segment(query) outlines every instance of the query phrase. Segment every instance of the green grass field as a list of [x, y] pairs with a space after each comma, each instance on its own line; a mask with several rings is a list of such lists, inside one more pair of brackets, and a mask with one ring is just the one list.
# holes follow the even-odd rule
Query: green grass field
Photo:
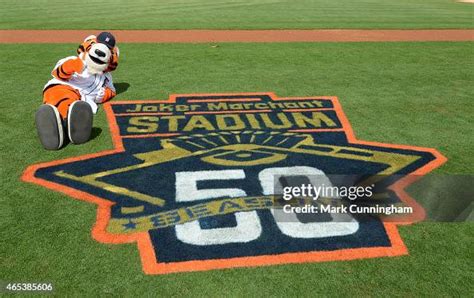
[[86, 0], [74, 2], [62, 0], [0, 0], [0, 29], [171, 29], [278, 29], [282, 28], [299, 29], [322, 28], [400, 28], [405, 29], [428, 28], [473, 28], [474, 5], [457, 2], [453, 0], [376, 0], [364, 1], [342, 0], [293, 0], [256, 0], [246, 1], [224, 0], [219, 1], [207, 0], [162, 1], [142, 0], [133, 1], [121, 0], [106, 0], [102, 1]]
[[[473, 288], [472, 245], [474, 239], [473, 224], [422, 223], [399, 228], [410, 253], [408, 256], [339, 262], [317, 263], [151, 276], [143, 274], [136, 245], [105, 245], [91, 239], [90, 230], [95, 220], [95, 206], [40, 187], [19, 181], [22, 171], [30, 164], [96, 152], [113, 147], [104, 113], [100, 110], [94, 125], [102, 129], [102, 134], [80, 147], [71, 145], [57, 152], [44, 151], [37, 140], [33, 120], [35, 111], [41, 101], [41, 91], [55, 62], [62, 57], [74, 54], [75, 45], [4, 45], [0, 46], [1, 79], [0, 126], [2, 133], [0, 147], [2, 189], [0, 219], [2, 244], [0, 248], [1, 262], [0, 281], [52, 281], [58, 295], [73, 293], [80, 295], [102, 294], [196, 296], [312, 296], [318, 294], [332, 296], [358, 295], [365, 296], [471, 296]], [[184, 45], [170, 44], [153, 45], [121, 44], [121, 63], [114, 75], [114, 82], [130, 86], [114, 100], [143, 99], [164, 99], [173, 93], [200, 93], [274, 91], [279, 96], [337, 95], [359, 139], [422, 146], [436, 148], [450, 160], [435, 173], [452, 174], [457, 173], [472, 174], [473, 127], [472, 122], [474, 89], [472, 85], [474, 56], [470, 42], [442, 43], [366, 43], [220, 44], [217, 48], [207, 44]], [[38, 18], [34, 20], [43, 27], [58, 26]], [[17, 22], [9, 26], [24, 26], [33, 23]], [[81, 28], [85, 23], [75, 23], [72, 27]], [[4, 18], [1, 27], [7, 27]]]

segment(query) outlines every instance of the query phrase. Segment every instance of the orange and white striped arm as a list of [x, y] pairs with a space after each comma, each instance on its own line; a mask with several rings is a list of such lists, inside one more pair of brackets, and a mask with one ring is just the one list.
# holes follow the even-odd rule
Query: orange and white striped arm
[[56, 79], [66, 81], [70, 79], [74, 73], [80, 73], [83, 71], [84, 65], [83, 61], [78, 57], [76, 58], [67, 60], [53, 69], [52, 73], [51, 73]]
[[103, 97], [101, 103], [104, 103], [110, 100], [114, 97], [115, 97], [116, 93], [115, 91], [110, 88], [106, 87], [104, 91], [105, 92]]

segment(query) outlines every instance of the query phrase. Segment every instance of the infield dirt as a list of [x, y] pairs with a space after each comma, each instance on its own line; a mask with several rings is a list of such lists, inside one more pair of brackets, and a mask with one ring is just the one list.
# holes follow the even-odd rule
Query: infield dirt
[[[121, 43], [198, 43], [221, 42], [389, 42], [424, 41], [474, 41], [474, 30], [467, 29], [463, 30], [454, 29], [440, 30], [351, 30], [347, 29], [341, 30], [334, 30], [329, 30], [119, 30], [111, 31]], [[0, 30], [0, 43], [76, 43], [97, 30]]]

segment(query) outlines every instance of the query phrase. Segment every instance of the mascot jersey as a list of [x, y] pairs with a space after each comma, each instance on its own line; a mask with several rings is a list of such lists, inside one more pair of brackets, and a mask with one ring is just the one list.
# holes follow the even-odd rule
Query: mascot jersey
[[87, 65], [81, 57], [84, 53], [79, 56], [72, 56], [59, 60], [52, 72], [53, 78], [47, 82], [43, 89], [44, 99], [44, 103], [52, 104], [57, 107], [64, 119], [67, 113], [67, 108], [62, 104], [61, 99], [68, 97], [64, 103], [68, 106], [75, 100], [83, 100], [89, 103], [94, 113], [97, 111], [97, 103], [103, 103], [115, 96], [116, 92], [112, 80], [112, 75], [108, 72], [97, 74], [91, 74], [88, 70]]
[[113, 85], [111, 72], [117, 68], [118, 64], [119, 50], [117, 46], [111, 49], [112, 54], [107, 68], [104, 73], [98, 74], [91, 74], [88, 70], [85, 61], [85, 56], [90, 49], [97, 41], [95, 36], [91, 35], [84, 40], [79, 46], [77, 50], [78, 56], [72, 56], [59, 60], [52, 72], [53, 78], [44, 86], [43, 93], [43, 103], [53, 105], [57, 107], [62, 118], [66, 119], [69, 107], [75, 100], [84, 100], [90, 104], [94, 113], [97, 111], [97, 103], [103, 103], [113, 98], [116, 94], [115, 89]]
[[[81, 96], [81, 99], [87, 101], [88, 103], [101, 103], [111, 98], [115, 95], [115, 89], [112, 82], [112, 75], [108, 72], [100, 74], [91, 74], [88, 70], [87, 64], [79, 57], [71, 56], [66, 58], [59, 60], [52, 72], [53, 77], [54, 78], [47, 82], [43, 90], [47, 89], [48, 86], [61, 84], [62, 85], [67, 85], [78, 91]], [[101, 88], [105, 88], [106, 96], [104, 96], [100, 102], [97, 102], [96, 99]], [[94, 106], [92, 106], [94, 112]], [[97, 109], [95, 105], [95, 110]]]

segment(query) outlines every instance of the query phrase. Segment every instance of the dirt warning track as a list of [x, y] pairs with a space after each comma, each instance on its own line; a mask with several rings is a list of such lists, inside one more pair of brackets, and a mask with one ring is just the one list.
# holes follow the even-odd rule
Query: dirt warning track
[[[201, 43], [224, 42], [398, 42], [421, 41], [474, 41], [474, 30], [451, 29], [445, 30], [348, 30], [331, 29], [327, 30], [116, 30], [111, 32], [115, 34], [120, 43]], [[100, 30], [0, 30], [0, 43], [76, 43], [88, 35], [100, 32]]]

